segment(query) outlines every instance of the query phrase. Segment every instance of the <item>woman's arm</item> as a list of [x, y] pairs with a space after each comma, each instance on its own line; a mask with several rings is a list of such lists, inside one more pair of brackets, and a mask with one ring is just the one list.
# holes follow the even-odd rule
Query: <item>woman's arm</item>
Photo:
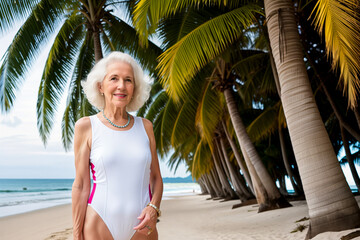
[[[158, 156], [157, 157], [156, 144], [153, 129], [153, 124], [148, 119], [143, 119], [144, 126], [146, 131], [149, 138], [151, 152], [152, 158], [150, 169], [151, 170], [150, 177], [150, 181], [152, 192], [152, 199], [150, 203], [154, 205], [160, 210], [160, 206], [163, 192], [163, 183], [160, 170]], [[143, 231], [146, 232], [148, 230], [143, 228], [147, 225], [151, 225], [155, 226], [157, 218], [157, 212], [152, 206], [147, 206], [143, 211], [139, 218], [144, 220], [138, 225], [133, 229], [139, 230], [144, 229]]]
[[73, 229], [73, 234], [74, 240], [83, 240], [83, 228], [85, 217], [87, 205], [87, 201], [89, 196], [90, 190], [90, 176], [89, 163], [91, 144], [91, 126], [90, 119], [87, 117], [78, 120], [75, 125], [74, 138], [74, 148], [75, 164], [76, 174], [72, 189], [72, 207]]

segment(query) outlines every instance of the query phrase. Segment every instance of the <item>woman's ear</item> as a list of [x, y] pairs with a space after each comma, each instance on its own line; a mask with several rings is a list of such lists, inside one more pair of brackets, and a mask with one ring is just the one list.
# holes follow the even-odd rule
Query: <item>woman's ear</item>
[[102, 83], [98, 82], [97, 84], [100, 94], [103, 94]]

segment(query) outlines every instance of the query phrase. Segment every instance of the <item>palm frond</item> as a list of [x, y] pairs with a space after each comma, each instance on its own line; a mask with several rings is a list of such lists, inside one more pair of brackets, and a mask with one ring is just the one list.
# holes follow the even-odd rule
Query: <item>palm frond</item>
[[220, 11], [216, 8], [210, 8], [202, 8], [198, 10], [194, 9], [187, 9], [177, 13], [174, 15], [161, 21], [156, 31], [162, 43], [162, 48], [167, 49], [178, 42], [182, 38], [193, 31], [196, 27], [207, 22], [210, 19], [217, 16], [222, 14], [225, 11]]
[[199, 131], [202, 139], [206, 140], [209, 146], [212, 151], [212, 140], [217, 126], [222, 117], [223, 113], [223, 107], [219, 103], [220, 95], [219, 97], [219, 92], [212, 89], [212, 85], [209, 80], [204, 87], [203, 94], [201, 94], [202, 98], [199, 103], [196, 115], [196, 119], [195, 121]]
[[153, 102], [150, 107], [145, 117], [146, 118], [153, 122], [154, 122], [155, 118], [157, 118], [157, 116], [164, 107], [169, 99], [169, 98], [165, 91], [163, 91], [159, 93], [159, 94]]
[[279, 125], [277, 116], [278, 116], [279, 107], [280, 101], [278, 104], [273, 107], [266, 108], [247, 128], [247, 130], [248, 134], [253, 141], [257, 141], [261, 140], [265, 138], [270, 134], [274, 133], [277, 129]]
[[113, 51], [116, 51], [116, 49], [112, 42], [111, 41], [108, 35], [107, 36], [107, 32], [102, 32], [101, 36], [102, 40], [102, 46], [104, 50], [105, 54], [106, 53]]
[[180, 164], [180, 163], [184, 162], [187, 166], [188, 167], [187, 171], [191, 172], [192, 168], [191, 168], [193, 160], [193, 156], [196, 150], [198, 143], [199, 139], [197, 135], [193, 134], [188, 137], [187, 141], [185, 141], [180, 145], [176, 147], [174, 152], [170, 157], [168, 160], [167, 164], [169, 168], [175, 172]]
[[166, 89], [170, 96], [176, 100], [186, 95], [186, 90], [188, 86], [188, 81], [202, 68], [213, 59], [240, 36], [243, 29], [247, 27], [253, 23], [255, 17], [255, 13], [260, 13], [259, 7], [255, 5], [247, 5], [247, 6], [236, 9], [211, 19], [198, 27], [160, 55], [158, 67], [159, 73], [163, 77], [161, 82], [164, 86], [168, 86]]
[[38, 93], [37, 108], [37, 126], [42, 140], [45, 144], [52, 128], [54, 121], [56, 110], [64, 91], [65, 86], [73, 68], [73, 60], [76, 56], [81, 43], [80, 41], [84, 35], [84, 30], [80, 27], [83, 20], [81, 15], [78, 15], [66, 20], [58, 33], [50, 50], [43, 73]]
[[[60, 17], [63, 13], [63, 9], [61, 5], [62, 1], [58, 1], [55, 3], [44, 0], [37, 4], [30, 15], [25, 22], [20, 28], [6, 52], [3, 58], [4, 60], [1, 67], [0, 78], [1, 83], [0, 84], [0, 109], [3, 111], [8, 111], [11, 107], [15, 99], [15, 92], [25, 78], [24, 75], [31, 66], [40, 50], [40, 48], [48, 38], [54, 30]], [[48, 10], [43, 11], [44, 8]]]
[[135, 6], [133, 13], [133, 24], [139, 33], [141, 42], [146, 44], [148, 37], [153, 33], [157, 27], [159, 22], [161, 18], [166, 18], [176, 13], [181, 11], [186, 8], [196, 8], [198, 9], [204, 6], [218, 6], [216, 7], [226, 6], [231, 9], [237, 7], [239, 7], [241, 3], [246, 3], [249, 1], [236, 1], [218, 0], [214, 1], [202, 0], [173, 0], [169, 1], [165, 0], [140, 0]]
[[232, 69], [236, 71], [236, 73], [245, 79], [250, 77], [263, 69], [267, 62], [268, 56], [268, 54], [264, 52], [251, 50], [243, 50], [241, 56], [242, 54], [242, 59], [232, 65]]
[[211, 151], [207, 142], [203, 139], [201, 139], [197, 146], [194, 156], [192, 164], [192, 170], [191, 170], [193, 178], [194, 178], [198, 179], [201, 175], [209, 171], [212, 167], [212, 158]]
[[0, 31], [3, 33], [10, 28], [18, 21], [23, 19], [31, 13], [31, 11], [35, 5], [40, 1], [38, 0], [29, 0], [15, 1], [4, 0], [0, 1]]
[[140, 109], [138, 110], [137, 115], [138, 116], [144, 117], [148, 109], [151, 105], [153, 101], [156, 97], [163, 89], [161, 85], [158, 81], [156, 81], [152, 84], [150, 92], [150, 97]]
[[332, 64], [334, 69], [340, 68], [340, 78], [342, 81], [344, 93], [348, 95], [348, 102], [350, 106], [355, 107], [357, 104], [357, 98], [359, 94], [360, 86], [360, 61], [359, 63], [360, 55], [360, 30], [359, 26], [360, 22], [359, 15], [359, 2], [356, 0], [349, 0], [345, 2], [341, 1], [319, 0], [316, 5], [313, 11], [315, 14], [313, 23], [320, 34], [324, 34], [327, 52], [327, 55], [332, 57]]
[[173, 101], [169, 99], [166, 104], [163, 110], [164, 112], [161, 119], [159, 118], [156, 119], [161, 121], [161, 138], [159, 143], [162, 150], [165, 153], [169, 151], [171, 147], [171, 140], [170, 142], [172, 130], [170, 129], [173, 129], [175, 121], [176, 121], [176, 117], [178, 110], [176, 106]]
[[81, 81], [84, 80], [94, 64], [94, 56], [93, 43], [90, 32], [88, 32], [80, 49], [70, 83], [66, 106], [63, 116], [62, 121], [62, 140], [65, 150], [69, 150], [71, 146], [73, 137], [74, 131], [75, 122], [80, 118], [89, 115], [84, 115], [81, 109], [82, 102], [86, 99], [83, 92], [81, 88]]
[[171, 144], [175, 147], [177, 147], [187, 141], [188, 138], [192, 135], [196, 133], [195, 123], [195, 119], [197, 107], [197, 102], [196, 104], [192, 101], [186, 101], [181, 107], [176, 117], [171, 136]]
[[142, 47], [138, 44], [139, 40], [137, 33], [134, 28], [133, 28], [125, 22], [113, 15], [107, 13], [106, 18], [109, 23], [104, 26], [104, 30], [105, 29], [109, 38], [110, 42], [114, 49], [128, 53], [136, 58], [146, 70], [153, 74], [157, 63], [156, 58], [163, 52], [158, 46], [151, 42], [147, 48]]
[[208, 84], [205, 77], [209, 74], [208, 69], [204, 69], [193, 78], [190, 82], [190, 87], [186, 98], [182, 99], [179, 103], [179, 108], [174, 125], [171, 136], [171, 143], [175, 148], [187, 141], [189, 137], [197, 133], [196, 124], [196, 117], [198, 106], [201, 101], [203, 96], [202, 94], [204, 91], [199, 92], [199, 90], [204, 89], [204, 85]]

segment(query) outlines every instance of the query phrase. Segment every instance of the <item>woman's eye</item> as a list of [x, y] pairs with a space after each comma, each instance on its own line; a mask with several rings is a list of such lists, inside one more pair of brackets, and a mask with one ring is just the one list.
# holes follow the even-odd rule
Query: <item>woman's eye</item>
[[112, 77], [114, 78], [111, 78], [111, 80], [116, 80], [116, 77]]
[[130, 82], [133, 81], [129, 78], [128, 78], [125, 80]]

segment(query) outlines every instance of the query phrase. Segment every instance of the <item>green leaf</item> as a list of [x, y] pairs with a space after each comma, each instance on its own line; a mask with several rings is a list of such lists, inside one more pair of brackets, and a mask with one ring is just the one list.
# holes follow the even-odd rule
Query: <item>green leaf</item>
[[247, 128], [247, 130], [248, 134], [253, 141], [257, 141], [265, 139], [267, 137], [278, 129], [279, 125], [278, 123], [279, 107], [281, 104], [280, 100], [275, 106], [266, 108]]
[[194, 157], [192, 165], [192, 176], [197, 179], [203, 174], [207, 172], [211, 169], [212, 165], [212, 157], [211, 152], [209, 146], [205, 140], [201, 139], [197, 146], [194, 156]]
[[43, 73], [38, 93], [37, 108], [37, 124], [39, 132], [43, 142], [46, 143], [48, 137], [52, 128], [54, 121], [56, 110], [61, 98], [68, 79], [73, 68], [73, 60], [76, 56], [81, 43], [80, 41], [84, 36], [84, 30], [82, 26], [83, 19], [81, 15], [78, 15], [66, 20], [57, 35], [54, 41], [48, 56]]
[[201, 69], [212, 60], [240, 36], [243, 29], [251, 25], [255, 18], [255, 14], [260, 12], [259, 6], [254, 5], [247, 5], [247, 6], [239, 8], [213, 18], [205, 23], [196, 28], [167, 50], [160, 56], [158, 68], [160, 76], [163, 76], [162, 83], [166, 88], [170, 96], [177, 100], [181, 97], [185, 97], [188, 85], [188, 81]]
[[69, 93], [67, 99], [66, 107], [63, 115], [62, 124], [62, 139], [63, 145], [66, 150], [70, 149], [72, 142], [74, 131], [75, 122], [82, 117], [90, 115], [92, 114], [84, 115], [81, 108], [84, 104], [81, 102], [87, 101], [81, 87], [81, 81], [84, 80], [94, 64], [94, 54], [93, 43], [92, 38], [90, 33], [88, 32], [79, 51], [79, 54], [75, 66], [71, 80], [69, 88]]
[[0, 69], [0, 107], [2, 111], [9, 111], [14, 102], [15, 98], [15, 92], [25, 78], [25, 74], [35, 60], [40, 50], [40, 47], [43, 45], [54, 30], [57, 25], [60, 16], [62, 16], [63, 12], [61, 5], [63, 1], [46, 1], [44, 0], [37, 4], [28, 18], [16, 34], [11, 44], [7, 50], [3, 58], [4, 60]]
[[0, 31], [3, 33], [14, 25], [17, 21], [22, 20], [30, 14], [32, 9], [34, 8], [39, 1], [40, 0], [4, 0], [0, 1]]
[[137, 33], [134, 28], [129, 25], [125, 22], [118, 18], [110, 14], [105, 16], [109, 23], [104, 26], [105, 31], [106, 30], [109, 40], [109, 44], [111, 44], [115, 50], [126, 52], [133, 56], [139, 61], [143, 68], [147, 69], [153, 75], [157, 63], [156, 59], [163, 51], [156, 45], [151, 42], [147, 48], [143, 47], [139, 45], [139, 39]]
[[196, 116], [196, 120], [195, 120], [197, 128], [201, 135], [202, 139], [206, 140], [209, 145], [210, 149], [213, 149], [212, 144], [215, 131], [223, 115], [224, 109], [222, 105], [221, 107], [220, 100], [220, 96], [219, 92], [212, 89], [212, 85], [210, 81], [207, 81], [204, 87], [202, 94], [201, 93], [202, 98], [199, 103]]
[[360, 22], [359, 15], [359, 2], [355, 0], [339, 1], [319, 0], [316, 5], [313, 11], [315, 14], [313, 23], [320, 34], [324, 34], [327, 52], [327, 55], [332, 57], [332, 64], [334, 69], [340, 68], [340, 76], [341, 82], [344, 88], [344, 93], [348, 95], [348, 102], [351, 107], [356, 107], [360, 89], [360, 61], [359, 63], [360, 55], [360, 30], [359, 26]]
[[176, 13], [181, 11], [186, 8], [195, 8], [199, 9], [204, 6], [215, 6], [219, 7], [226, 6], [231, 9], [241, 6], [239, 5], [250, 1], [239, 1], [217, 0], [213, 1], [203, 0], [146, 0], [139, 0], [134, 9], [133, 15], [133, 24], [139, 33], [141, 41], [146, 44], [148, 37], [153, 33], [154, 33], [160, 20], [160, 19], [168, 17]]

